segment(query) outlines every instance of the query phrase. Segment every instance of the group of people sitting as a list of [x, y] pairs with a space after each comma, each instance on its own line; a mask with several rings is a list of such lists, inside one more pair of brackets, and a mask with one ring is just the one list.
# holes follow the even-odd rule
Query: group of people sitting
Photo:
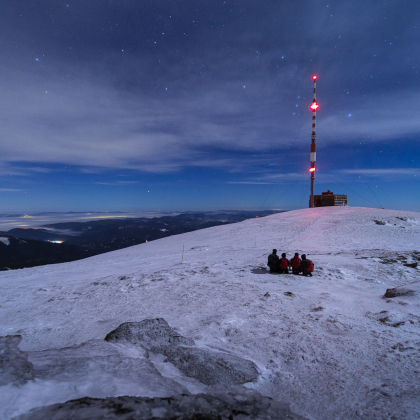
[[307, 259], [305, 254], [302, 254], [301, 258], [299, 258], [299, 254], [295, 253], [294, 257], [289, 261], [286, 257], [286, 253], [282, 253], [281, 260], [277, 254], [277, 250], [273, 248], [273, 252], [268, 257], [268, 265], [270, 269], [270, 273], [280, 273], [289, 274], [289, 268], [291, 268], [293, 274], [297, 275], [301, 273], [305, 276], [312, 276], [312, 272], [314, 271], [314, 265], [312, 261]]

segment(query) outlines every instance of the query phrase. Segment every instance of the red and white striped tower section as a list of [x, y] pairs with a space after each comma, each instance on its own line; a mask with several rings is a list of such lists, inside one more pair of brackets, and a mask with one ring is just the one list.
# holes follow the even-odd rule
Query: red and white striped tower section
[[316, 101], [316, 81], [317, 77], [315, 74], [312, 78], [314, 83], [314, 94], [313, 101], [310, 107], [312, 110], [312, 125], [311, 146], [310, 159], [311, 163], [311, 167], [309, 170], [311, 174], [311, 192], [309, 208], [314, 208], [314, 182], [315, 178], [314, 174], [315, 172], [316, 150], [316, 111], [319, 106]]

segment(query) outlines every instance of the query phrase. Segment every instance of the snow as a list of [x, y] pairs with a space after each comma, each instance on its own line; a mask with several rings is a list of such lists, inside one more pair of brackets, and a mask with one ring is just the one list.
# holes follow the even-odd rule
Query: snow
[[[192, 392], [202, 392], [206, 386], [185, 376], [157, 355], [146, 360], [139, 350], [115, 347], [112, 354], [101, 354], [104, 336], [123, 322], [162, 317], [183, 336], [192, 338], [198, 346], [227, 351], [255, 362], [262, 373], [258, 381], [247, 385], [268, 396], [291, 403], [292, 411], [312, 419], [338, 418], [419, 419], [420, 384], [420, 295], [383, 298], [385, 290], [419, 281], [419, 267], [414, 267], [420, 253], [420, 213], [351, 207], [333, 207], [299, 210], [173, 236], [79, 261], [0, 273], [0, 335], [22, 334], [20, 349], [29, 352], [29, 361], [40, 367], [44, 350], [53, 358], [55, 349], [74, 348], [66, 357], [77, 357], [80, 344], [87, 354], [109, 356], [110, 367], [104, 368], [105, 359], [89, 367], [89, 375], [81, 375], [79, 366], [54, 379], [51, 373], [19, 387], [8, 385], [0, 388], [0, 418], [10, 418], [37, 406], [56, 403], [87, 395], [98, 397], [123, 395], [160, 396], [185, 388]], [[274, 247], [292, 257], [294, 252], [305, 253], [315, 264], [314, 276], [272, 275], [265, 270], [268, 255]], [[161, 372], [155, 382], [139, 386], [131, 369]]]
[[5, 237], [0, 237], [0, 242], [4, 243], [6, 245], [10, 245], [10, 242], [9, 238]]

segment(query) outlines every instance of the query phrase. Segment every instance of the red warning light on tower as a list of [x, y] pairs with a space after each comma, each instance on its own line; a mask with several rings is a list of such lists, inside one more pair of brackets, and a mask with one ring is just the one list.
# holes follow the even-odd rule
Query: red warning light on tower
[[316, 169], [313, 167], [309, 169], [309, 172], [315, 172]]
[[311, 78], [315, 81], [317, 78], [317, 76], [315, 75]]
[[312, 105], [309, 107], [314, 111], [316, 111], [319, 107], [319, 106], [314, 98]]

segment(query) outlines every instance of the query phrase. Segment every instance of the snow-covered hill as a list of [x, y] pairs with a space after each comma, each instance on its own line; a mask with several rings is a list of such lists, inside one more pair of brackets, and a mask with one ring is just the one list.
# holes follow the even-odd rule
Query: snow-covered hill
[[[386, 289], [420, 280], [420, 213], [347, 207], [300, 210], [174, 236], [75, 262], [0, 273], [0, 336], [21, 334], [20, 349], [29, 352], [29, 360], [40, 366], [57, 357], [56, 349], [87, 344], [68, 350], [67, 355], [100, 354], [105, 336], [123, 322], [162, 317], [182, 336], [192, 338], [197, 346], [226, 351], [254, 362], [260, 371], [259, 380], [246, 385], [280, 401], [290, 402], [294, 412], [312, 419], [364, 418], [373, 419], [419, 419], [420, 382], [420, 295], [383, 298]], [[206, 386], [185, 376], [157, 355], [150, 358], [161, 375], [160, 380], [138, 383], [129, 365], [118, 363], [111, 369], [93, 367], [89, 374], [82, 375], [79, 368], [69, 369], [55, 379], [53, 372], [19, 386], [9, 384], [0, 388], [0, 417], [7, 418], [27, 411], [31, 408], [86, 396], [98, 397], [123, 395], [164, 396], [187, 389], [191, 392], [205, 392]], [[315, 276], [272, 275], [265, 271], [267, 257], [273, 248], [292, 256], [294, 252], [305, 253], [315, 262]], [[144, 354], [133, 348], [115, 347], [120, 358], [144, 358]]]

